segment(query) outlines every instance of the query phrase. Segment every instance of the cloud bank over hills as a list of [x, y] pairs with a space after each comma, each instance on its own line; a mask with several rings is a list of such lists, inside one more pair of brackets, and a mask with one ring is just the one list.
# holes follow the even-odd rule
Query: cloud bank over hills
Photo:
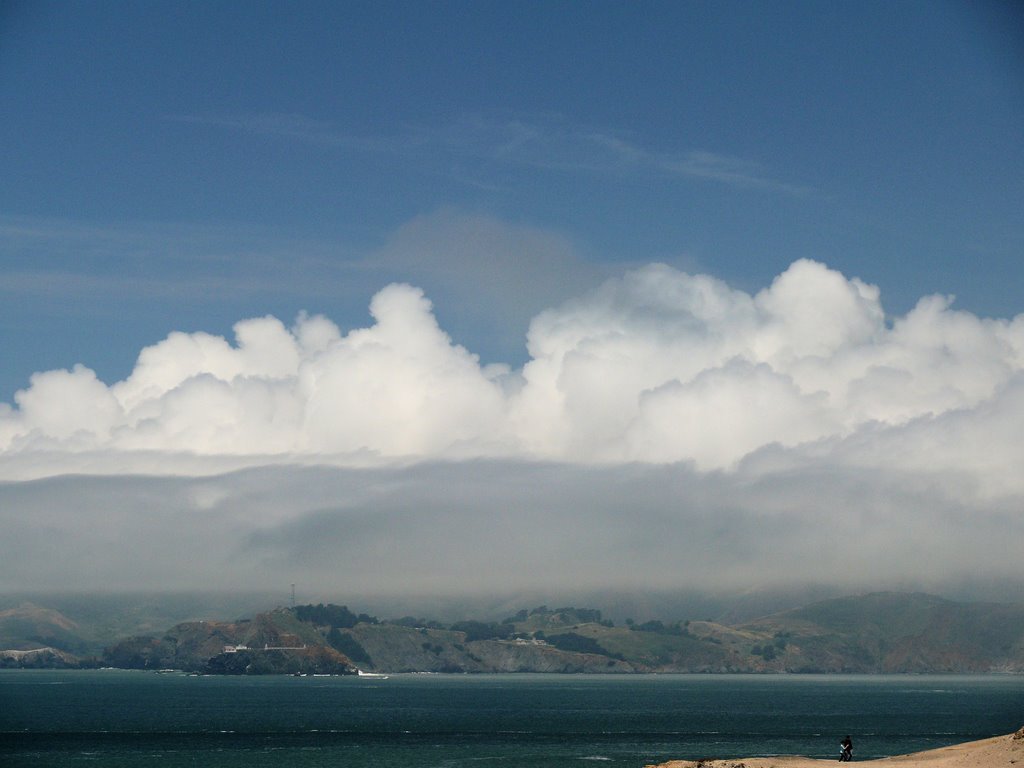
[[857, 584], [937, 584], [956, 579], [1024, 579], [1011, 545], [1024, 531], [1019, 512], [1024, 482], [1024, 319], [985, 319], [953, 309], [951, 298], [926, 296], [907, 315], [887, 319], [877, 287], [802, 259], [753, 296], [717, 280], [655, 264], [632, 271], [532, 319], [527, 338], [530, 360], [520, 369], [481, 363], [443, 332], [422, 290], [392, 283], [372, 298], [370, 326], [343, 331], [324, 316], [300, 316], [290, 328], [271, 316], [240, 321], [233, 340], [201, 333], [175, 333], [141, 352], [131, 376], [108, 386], [86, 367], [38, 373], [0, 412], [0, 515], [5, 588], [46, 582], [108, 587], [130, 572], [139, 585], [266, 584], [300, 578], [364, 589], [476, 590], [561, 583], [582, 587], [789, 583], [810, 580]]

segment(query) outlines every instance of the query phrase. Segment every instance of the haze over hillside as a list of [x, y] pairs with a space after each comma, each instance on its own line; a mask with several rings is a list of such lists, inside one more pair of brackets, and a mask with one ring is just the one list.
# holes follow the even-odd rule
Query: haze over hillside
[[875, 593], [862, 596], [835, 598], [751, 620], [734, 622], [710, 619], [614, 621], [595, 608], [539, 606], [518, 610], [498, 621], [478, 617], [443, 623], [423, 612], [385, 619], [332, 604], [281, 607], [247, 616], [186, 621], [155, 631], [131, 631], [97, 648], [100, 627], [79, 624], [55, 610], [27, 603], [0, 612], [0, 648], [6, 666], [74, 666], [80, 663], [147, 669], [171, 668], [224, 674], [300, 672], [352, 673], [355, 668], [383, 672], [734, 672], [905, 673], [909, 672], [1024, 673], [1024, 604], [963, 603], [923, 594]]

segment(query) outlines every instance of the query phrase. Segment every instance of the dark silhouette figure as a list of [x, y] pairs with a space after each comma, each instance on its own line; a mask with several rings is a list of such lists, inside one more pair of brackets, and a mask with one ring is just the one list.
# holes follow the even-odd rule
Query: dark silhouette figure
[[852, 761], [852, 753], [853, 747], [851, 738], [847, 735], [841, 742], [841, 749], [839, 759], [840, 762], [848, 762]]

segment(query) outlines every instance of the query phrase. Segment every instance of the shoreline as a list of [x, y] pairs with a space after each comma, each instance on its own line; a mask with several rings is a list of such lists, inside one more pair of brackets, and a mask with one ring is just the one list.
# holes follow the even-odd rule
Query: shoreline
[[[901, 768], [1008, 768], [1015, 765], [1024, 767], [1024, 726], [1015, 733], [981, 740], [961, 743], [925, 751], [869, 760], [853, 761], [866, 765], [897, 765]], [[823, 768], [827, 765], [839, 763], [835, 758], [825, 759], [796, 756], [775, 756], [734, 759], [724, 759], [676, 760], [645, 766], [645, 768]]]

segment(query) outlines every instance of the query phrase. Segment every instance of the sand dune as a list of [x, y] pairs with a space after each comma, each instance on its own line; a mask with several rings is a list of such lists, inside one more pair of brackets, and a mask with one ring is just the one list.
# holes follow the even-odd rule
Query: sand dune
[[[933, 750], [873, 760], [853, 761], [868, 766], [903, 768], [1002, 768], [1015, 765], [1024, 768], [1024, 727], [1014, 734], [954, 745]], [[779, 757], [763, 757], [735, 760], [672, 761], [646, 768], [823, 768], [827, 765], [838, 764], [837, 760], [812, 759], [794, 756]]]

